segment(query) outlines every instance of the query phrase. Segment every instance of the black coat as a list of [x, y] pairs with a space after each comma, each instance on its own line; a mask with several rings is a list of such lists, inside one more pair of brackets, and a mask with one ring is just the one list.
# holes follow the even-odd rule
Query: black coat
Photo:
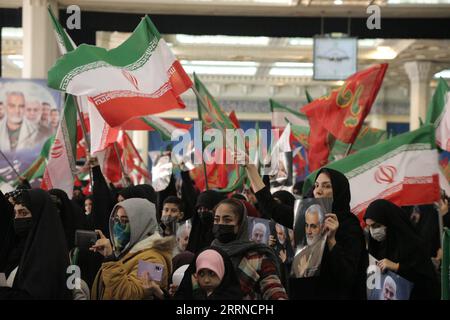
[[0, 288], [0, 299], [71, 299], [71, 292], [68, 290], [66, 281], [67, 277], [66, 271], [69, 265], [69, 254], [67, 248], [65, 235], [62, 223], [55, 206], [47, 192], [39, 189], [33, 190], [25, 190], [22, 197], [24, 204], [32, 213], [32, 225], [27, 237], [19, 263], [17, 271], [12, 288]]

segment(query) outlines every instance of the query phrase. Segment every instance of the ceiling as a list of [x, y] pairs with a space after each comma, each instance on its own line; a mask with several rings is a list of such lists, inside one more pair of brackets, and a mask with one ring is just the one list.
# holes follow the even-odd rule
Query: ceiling
[[[283, 17], [354, 16], [364, 17], [368, 15], [365, 9], [370, 5], [374, 4], [380, 7], [383, 17], [450, 17], [450, 0], [126, 0], [61, 0], [56, 2], [62, 7], [73, 5], [78, 5], [84, 10], [110, 12], [168, 14], [199, 15], [259, 16]], [[9, 8], [16, 8], [22, 6], [22, 0], [2, 0], [0, 7]]]
[[[296, 99], [300, 96], [304, 97], [304, 88], [321, 95], [331, 86], [337, 86], [339, 82], [313, 81], [312, 76], [313, 46], [313, 38], [199, 36], [176, 34], [165, 34], [164, 37], [177, 57], [189, 73], [195, 70], [218, 98], [264, 99], [279, 95], [284, 98]], [[122, 12], [151, 12], [157, 14], [180, 14], [266, 16], [367, 16], [366, 9], [369, 4], [380, 5], [382, 17], [389, 16], [450, 17], [450, 0], [373, 0], [369, 1], [353, 0], [219, 0], [98, 0], [94, 1], [74, 0], [61, 0], [60, 7], [71, 4], [81, 5], [82, 10], [92, 10]], [[396, 39], [361, 39], [358, 43], [358, 69], [360, 70], [372, 64], [387, 62], [389, 66], [383, 86], [393, 91], [398, 90], [394, 97], [407, 103], [408, 99], [409, 81], [404, 68], [404, 63], [408, 61], [433, 61], [433, 74], [450, 68], [450, 40]], [[2, 51], [2, 73], [4, 77], [20, 77], [23, 63], [22, 50], [22, 41], [23, 35], [21, 29], [3, 28]], [[97, 45], [107, 48], [115, 48], [128, 37], [130, 33], [98, 31], [95, 36]], [[0, 6], [20, 6], [23, 1], [3, 0]], [[450, 71], [446, 71], [443, 75], [450, 79]]]

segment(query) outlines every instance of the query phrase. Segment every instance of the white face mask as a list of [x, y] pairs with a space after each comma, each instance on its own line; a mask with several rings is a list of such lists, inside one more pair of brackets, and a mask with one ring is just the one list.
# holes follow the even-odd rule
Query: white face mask
[[370, 227], [370, 233], [373, 239], [379, 242], [385, 240], [386, 236], [386, 226], [381, 226], [376, 228]]

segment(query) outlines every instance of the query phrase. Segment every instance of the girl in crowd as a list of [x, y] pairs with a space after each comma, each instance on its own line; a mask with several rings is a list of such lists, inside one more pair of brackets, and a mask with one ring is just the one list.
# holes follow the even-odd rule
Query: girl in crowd
[[265, 244], [259, 244], [249, 241], [248, 230], [248, 220], [245, 206], [238, 199], [227, 199], [220, 202], [216, 207], [214, 211], [214, 224], [213, 231], [215, 239], [212, 243], [212, 246], [222, 249], [230, 258], [237, 274], [244, 299], [251, 300], [256, 300], [261, 299], [268, 300], [287, 299], [287, 294], [280, 280], [280, 261], [275, 255], [273, 250]]

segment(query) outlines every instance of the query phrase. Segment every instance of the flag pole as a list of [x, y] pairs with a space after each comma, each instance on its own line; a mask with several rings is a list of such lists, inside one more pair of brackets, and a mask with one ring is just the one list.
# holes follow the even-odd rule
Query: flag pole
[[[204, 161], [203, 154], [204, 149], [203, 140], [203, 123], [202, 126], [201, 140], [202, 144], [202, 156], [203, 170], [205, 182], [205, 187], [207, 191], [208, 189], [208, 179], [207, 174], [206, 165]], [[195, 85], [194, 84], [191, 88], [196, 96], [198, 101], [205, 107], [208, 105], [203, 101], [203, 98], [195, 87]], [[201, 111], [199, 110], [198, 110], [200, 122], [202, 119], [200, 115]]]
[[20, 177], [20, 175], [19, 174], [12, 164], [3, 152], [0, 149], [0, 152], [2, 156], [6, 161], [8, 164], [12, 169], [19, 179]]
[[126, 186], [129, 186], [128, 181], [126, 179], [126, 175], [123, 163], [122, 164], [122, 159], [121, 159], [119, 151], [117, 142], [114, 142], [114, 148], [116, 155], [118, 158], [122, 173]]
[[346, 153], [345, 151], [345, 156], [346, 158], [349, 154], [353, 146], [353, 143], [351, 143], [347, 148]]

